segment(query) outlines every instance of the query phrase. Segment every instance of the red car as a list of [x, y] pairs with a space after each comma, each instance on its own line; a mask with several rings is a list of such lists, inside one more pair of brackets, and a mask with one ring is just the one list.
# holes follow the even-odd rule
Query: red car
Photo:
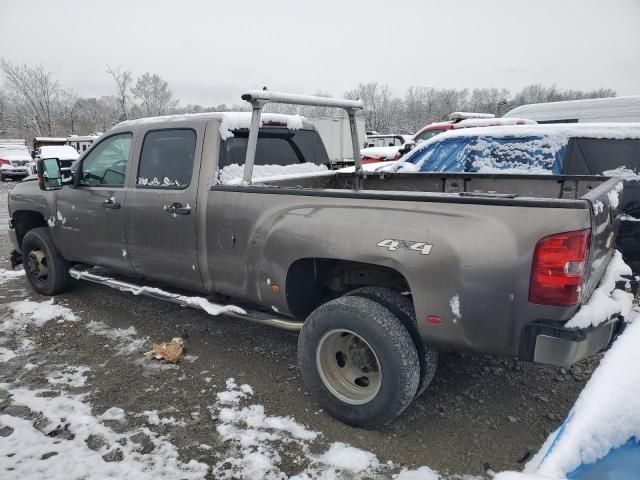
[[436, 135], [445, 131], [454, 129], [487, 126], [514, 125], [536, 124], [536, 121], [519, 118], [497, 118], [492, 114], [465, 112], [455, 112], [450, 115], [450, 121], [436, 122], [427, 125], [417, 132], [413, 138], [415, 143], [427, 140]]

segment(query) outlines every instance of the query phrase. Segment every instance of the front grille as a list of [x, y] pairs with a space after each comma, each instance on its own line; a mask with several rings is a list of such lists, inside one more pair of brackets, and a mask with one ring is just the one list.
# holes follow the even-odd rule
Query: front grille
[[28, 161], [13, 160], [11, 162], [13, 166], [26, 166], [28, 163]]

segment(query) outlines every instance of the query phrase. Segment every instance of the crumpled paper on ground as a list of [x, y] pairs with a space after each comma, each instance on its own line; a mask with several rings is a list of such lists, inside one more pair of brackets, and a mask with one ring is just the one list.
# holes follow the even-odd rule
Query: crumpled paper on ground
[[170, 363], [174, 364], [181, 360], [184, 350], [184, 342], [182, 338], [176, 337], [169, 342], [153, 345], [151, 350], [143, 354], [150, 359], [152, 357], [158, 360], [164, 360]]

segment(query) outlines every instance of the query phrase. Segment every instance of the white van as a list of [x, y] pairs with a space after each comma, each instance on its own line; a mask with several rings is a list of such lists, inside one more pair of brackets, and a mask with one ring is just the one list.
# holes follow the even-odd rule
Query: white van
[[632, 96], [577, 100], [523, 105], [515, 108], [506, 113], [503, 117], [519, 117], [534, 120], [541, 124], [550, 123], [582, 123], [605, 122], [640, 122], [640, 95]]

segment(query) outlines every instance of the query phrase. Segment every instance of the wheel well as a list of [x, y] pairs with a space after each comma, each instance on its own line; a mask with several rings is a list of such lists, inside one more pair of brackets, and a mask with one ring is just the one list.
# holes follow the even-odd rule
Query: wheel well
[[12, 220], [13, 224], [19, 244], [21, 245], [25, 235], [29, 230], [40, 227], [47, 227], [47, 223], [44, 217], [39, 212], [24, 210], [26, 211], [18, 211], [13, 214]]
[[287, 302], [290, 313], [296, 318], [304, 319], [318, 306], [357, 288], [365, 286], [379, 286], [402, 291], [410, 290], [408, 283], [403, 275], [391, 268], [378, 265], [352, 261], [324, 258], [306, 258], [295, 261], [289, 268], [286, 279], [286, 286]]

